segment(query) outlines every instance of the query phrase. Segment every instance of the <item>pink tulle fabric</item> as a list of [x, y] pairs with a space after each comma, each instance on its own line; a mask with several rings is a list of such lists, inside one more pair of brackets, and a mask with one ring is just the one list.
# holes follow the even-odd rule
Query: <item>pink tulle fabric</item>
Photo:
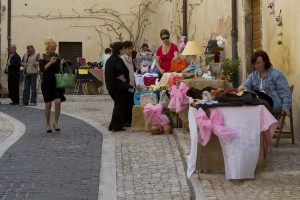
[[145, 105], [144, 109], [143, 113], [144, 111], [145, 116], [149, 117], [148, 118], [146, 122], [147, 125], [154, 124], [152, 123], [157, 123], [161, 128], [169, 123], [169, 119], [168, 118], [163, 112], [163, 106], [160, 104], [153, 105], [150, 103], [149, 103]]
[[199, 108], [196, 115], [197, 121], [197, 125], [200, 130], [200, 135], [198, 132], [198, 142], [202, 144], [204, 146], [208, 143], [211, 137], [212, 132], [217, 136], [224, 139], [230, 142], [233, 136], [233, 131], [232, 129], [225, 126], [224, 127], [224, 122], [222, 114], [216, 109], [210, 109], [210, 119], [208, 118], [206, 114], [203, 110], [202, 108]]
[[176, 112], [177, 113], [183, 110], [183, 105], [190, 103], [189, 102], [189, 98], [186, 94], [189, 88], [188, 87], [185, 83], [181, 82], [179, 88], [175, 85], [172, 86], [172, 90], [170, 96], [171, 94], [171, 99], [168, 105], [168, 108], [172, 109], [175, 108]]

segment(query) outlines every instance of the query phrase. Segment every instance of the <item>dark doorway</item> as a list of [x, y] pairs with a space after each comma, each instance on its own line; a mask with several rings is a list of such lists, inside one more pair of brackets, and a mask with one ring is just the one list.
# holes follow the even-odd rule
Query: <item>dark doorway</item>
[[72, 66], [71, 67], [72, 71], [77, 67], [77, 63], [76, 58], [78, 57], [82, 57], [82, 42], [59, 42], [59, 54], [61, 57], [62, 58], [66, 58], [64, 59], [69, 60], [72, 62]]

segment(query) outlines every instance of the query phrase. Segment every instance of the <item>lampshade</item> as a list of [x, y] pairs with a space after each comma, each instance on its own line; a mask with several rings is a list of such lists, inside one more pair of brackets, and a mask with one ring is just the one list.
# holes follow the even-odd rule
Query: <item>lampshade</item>
[[182, 53], [182, 55], [199, 55], [203, 54], [203, 51], [202, 50], [196, 41], [188, 41]]

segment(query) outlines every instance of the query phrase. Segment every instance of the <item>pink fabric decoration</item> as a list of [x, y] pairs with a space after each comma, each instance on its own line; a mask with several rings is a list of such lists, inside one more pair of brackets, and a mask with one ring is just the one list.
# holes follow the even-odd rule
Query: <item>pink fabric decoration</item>
[[163, 106], [160, 104], [153, 105], [150, 103], [149, 103], [145, 105], [144, 109], [144, 113], [148, 118], [146, 122], [147, 125], [154, 124], [152, 123], [157, 123], [161, 128], [169, 123], [169, 121], [168, 117], [164, 114], [163, 113]]
[[233, 136], [233, 130], [230, 128], [224, 126], [224, 122], [222, 114], [218, 110], [214, 109], [210, 109], [210, 119], [208, 118], [206, 114], [203, 110], [202, 108], [199, 108], [196, 115], [197, 120], [197, 124], [200, 130], [200, 136], [198, 138], [198, 142], [202, 144], [204, 146], [208, 143], [211, 137], [211, 135], [212, 131], [215, 135], [228, 141], [232, 141], [231, 140]]
[[168, 108], [173, 109], [171, 108], [175, 108], [177, 113], [183, 110], [183, 105], [190, 103], [189, 102], [189, 98], [186, 94], [189, 88], [188, 87], [185, 83], [181, 82], [179, 88], [175, 85], [172, 86], [172, 90], [170, 96], [171, 94], [171, 99], [169, 103]]

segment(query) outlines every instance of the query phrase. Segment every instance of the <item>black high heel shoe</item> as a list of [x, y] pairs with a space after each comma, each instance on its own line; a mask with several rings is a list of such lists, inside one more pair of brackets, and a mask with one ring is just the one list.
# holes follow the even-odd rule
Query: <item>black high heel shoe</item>
[[52, 133], [52, 129], [47, 129], [47, 126], [46, 129], [47, 134], [48, 133]]
[[56, 132], [59, 132], [60, 130], [60, 128], [55, 128], [55, 127], [54, 123], [53, 126]]

